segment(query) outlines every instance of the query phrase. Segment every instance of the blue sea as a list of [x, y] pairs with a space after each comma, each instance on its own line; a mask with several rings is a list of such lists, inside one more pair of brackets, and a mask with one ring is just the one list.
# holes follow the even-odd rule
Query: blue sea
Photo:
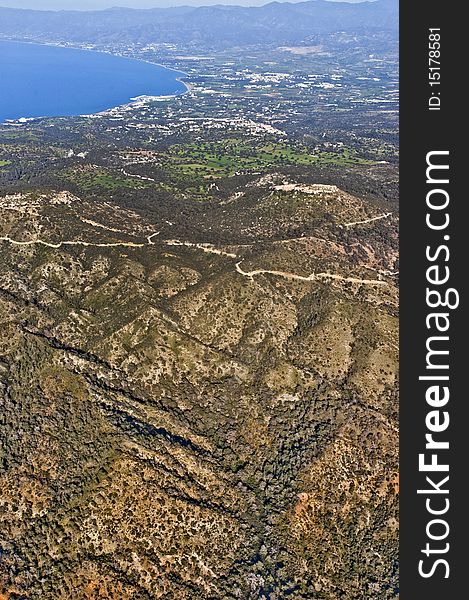
[[0, 41], [0, 121], [25, 117], [82, 115], [94, 113], [127, 103], [134, 97], [145, 95], [162, 96], [182, 93], [187, 89], [178, 79], [183, 73], [145, 62], [98, 52], [26, 43]]

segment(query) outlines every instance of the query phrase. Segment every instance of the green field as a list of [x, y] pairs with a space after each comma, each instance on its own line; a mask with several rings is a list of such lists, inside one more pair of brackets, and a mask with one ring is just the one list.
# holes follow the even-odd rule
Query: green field
[[155, 182], [126, 175], [116, 168], [89, 166], [78, 168], [68, 168], [57, 173], [58, 177], [78, 187], [85, 192], [116, 191], [120, 189], [164, 189], [174, 194], [199, 200], [211, 198], [211, 189], [216, 179], [231, 177], [237, 174], [266, 173], [282, 167], [318, 165], [350, 166], [375, 164], [374, 162], [362, 158], [355, 152], [345, 147], [336, 152], [324, 151], [299, 145], [276, 142], [230, 138], [211, 142], [198, 142], [172, 145], [158, 153], [156, 162], [159, 173], [154, 173], [150, 168], [145, 176], [156, 177]]
[[237, 139], [230, 139], [211, 143], [193, 143], [173, 146], [169, 149], [163, 162], [174, 172], [189, 176], [208, 177], [217, 177], [230, 176], [241, 172], [264, 171], [276, 166], [307, 165], [329, 164], [334, 165], [358, 165], [372, 164], [374, 162], [361, 158], [347, 148], [337, 152], [316, 151], [302, 147], [295, 147], [289, 144], [276, 142], [252, 145]]
[[153, 187], [154, 184], [146, 181], [124, 176], [102, 168], [94, 168], [92, 169], [71, 169], [65, 170], [60, 173], [60, 177], [78, 186], [85, 191], [92, 191], [97, 189], [106, 190], [115, 190], [123, 188], [137, 189], [144, 188]]

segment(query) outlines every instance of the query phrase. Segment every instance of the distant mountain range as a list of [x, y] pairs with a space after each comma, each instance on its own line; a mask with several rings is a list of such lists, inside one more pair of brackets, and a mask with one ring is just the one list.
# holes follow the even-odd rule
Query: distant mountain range
[[14, 39], [25, 39], [41, 41], [66, 41], [78, 43], [154, 43], [158, 42], [231, 46], [261, 43], [298, 43], [312, 35], [341, 31], [386, 31], [398, 34], [398, 0], [380, 0], [355, 4], [320, 0], [311, 0], [302, 3], [273, 2], [260, 7], [225, 6], [183, 7], [147, 9], [116, 8], [100, 11], [87, 12], [69, 11], [43, 11], [0, 8], [0, 37]]

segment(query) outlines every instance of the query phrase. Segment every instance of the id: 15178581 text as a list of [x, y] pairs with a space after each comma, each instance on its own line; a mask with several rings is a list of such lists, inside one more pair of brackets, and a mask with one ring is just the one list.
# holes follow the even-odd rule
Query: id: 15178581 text
[[441, 82], [441, 65], [440, 61], [441, 53], [441, 36], [439, 28], [430, 28], [428, 31], [428, 82], [431, 88], [431, 93], [428, 102], [428, 110], [441, 110], [441, 95], [439, 90]]

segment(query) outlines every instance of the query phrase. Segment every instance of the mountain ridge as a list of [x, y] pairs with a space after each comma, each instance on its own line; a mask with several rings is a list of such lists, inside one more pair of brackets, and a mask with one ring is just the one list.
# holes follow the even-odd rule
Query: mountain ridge
[[125, 43], [199, 43], [224, 45], [237, 44], [279, 43], [300, 42], [309, 36], [340, 31], [382, 31], [398, 34], [398, 6], [396, 0], [380, 0], [356, 4], [326, 2], [322, 0], [310, 0], [302, 3], [274, 2], [258, 7], [228, 6], [223, 5], [192, 7], [186, 6], [170, 8], [140, 9], [116, 8], [99, 11], [39, 11], [28, 9], [16, 9], [0, 8], [0, 36], [6, 38], [84, 43], [118, 42]]

